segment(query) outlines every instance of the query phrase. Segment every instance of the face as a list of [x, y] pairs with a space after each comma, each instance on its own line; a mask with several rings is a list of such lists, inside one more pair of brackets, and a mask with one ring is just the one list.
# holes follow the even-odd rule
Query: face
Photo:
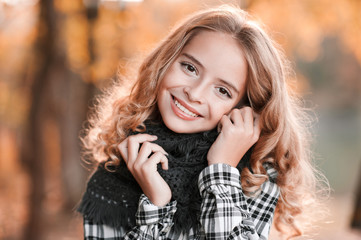
[[171, 130], [178, 133], [192, 133], [210, 130], [216, 127], [223, 115], [227, 114], [236, 106], [243, 96], [245, 92], [247, 71], [247, 66], [243, 52], [235, 40], [229, 35], [222, 33], [210, 31], [201, 31], [184, 47], [179, 56], [170, 67], [161, 82], [157, 98], [158, 100], [157, 104], [162, 118], [166, 126]]

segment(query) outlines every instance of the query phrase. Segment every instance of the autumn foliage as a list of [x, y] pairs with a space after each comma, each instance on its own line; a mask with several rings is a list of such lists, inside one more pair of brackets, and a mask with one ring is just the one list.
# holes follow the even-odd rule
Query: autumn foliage
[[[79, 136], [94, 95], [119, 75], [133, 71], [138, 59], [157, 43], [178, 20], [187, 14], [209, 6], [218, 5], [223, 1], [163, 0], [148, 0], [138, 3], [123, 3], [111, 1], [55, 0], [0, 1], [0, 239], [82, 239], [81, 218], [74, 214], [74, 209], [84, 189], [88, 172], [81, 161]], [[353, 95], [341, 97], [342, 105], [361, 111], [361, 84], [360, 80], [361, 50], [361, 0], [332, 1], [326, 0], [280, 0], [236, 1], [227, 1], [246, 9], [267, 26], [275, 40], [282, 46], [293, 63], [312, 64], [326, 54], [324, 44], [331, 39], [340, 46], [346, 57], [339, 64], [338, 76], [332, 84], [337, 89]], [[327, 95], [322, 88], [330, 83], [317, 78], [317, 73], [306, 73], [305, 69], [295, 67], [295, 82], [292, 86], [302, 95], [319, 88], [320, 94]]]

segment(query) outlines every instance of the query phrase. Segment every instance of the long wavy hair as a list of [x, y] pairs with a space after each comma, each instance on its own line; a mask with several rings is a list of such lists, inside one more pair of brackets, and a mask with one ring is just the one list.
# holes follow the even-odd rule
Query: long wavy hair
[[128, 136], [130, 131], [144, 131], [144, 120], [160, 117], [157, 107], [157, 94], [159, 85], [166, 72], [188, 42], [201, 31], [214, 31], [228, 34], [236, 40], [243, 51], [248, 65], [248, 69], [246, 97], [249, 104], [260, 115], [261, 133], [259, 140], [255, 145], [250, 161], [252, 173], [248, 168], [244, 168], [241, 175], [241, 181], [244, 192], [249, 195], [257, 191], [268, 178], [263, 166], [265, 162], [272, 164], [278, 173], [277, 184], [280, 188], [280, 198], [277, 205], [274, 222], [277, 230], [290, 237], [302, 235], [303, 226], [298, 223], [298, 217], [304, 215], [308, 208], [317, 202], [316, 190], [318, 181], [317, 172], [311, 164], [309, 124], [309, 118], [297, 97], [291, 91], [287, 84], [292, 72], [280, 49], [264, 30], [243, 11], [237, 8], [228, 6], [223, 6], [198, 12], [183, 21], [146, 57], [141, 65], [130, 93], [124, 96], [121, 83], [115, 84], [99, 97], [94, 112], [90, 117], [86, 133], [82, 139], [84, 148], [94, 161], [108, 160], [107, 166], [116, 166], [120, 162], [117, 145]]

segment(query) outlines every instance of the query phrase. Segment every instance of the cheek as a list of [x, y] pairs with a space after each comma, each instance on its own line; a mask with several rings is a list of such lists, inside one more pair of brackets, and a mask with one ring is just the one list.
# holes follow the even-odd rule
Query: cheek
[[223, 104], [213, 104], [213, 112], [212, 110], [213, 118], [217, 121], [218, 121], [223, 117], [221, 116], [226, 115], [233, 109], [233, 105]]
[[180, 73], [177, 69], [175, 64], [174, 62], [170, 68], [169, 68], [164, 76], [162, 81], [161, 84], [162, 85], [165, 87], [170, 87], [178, 82], [179, 80]]

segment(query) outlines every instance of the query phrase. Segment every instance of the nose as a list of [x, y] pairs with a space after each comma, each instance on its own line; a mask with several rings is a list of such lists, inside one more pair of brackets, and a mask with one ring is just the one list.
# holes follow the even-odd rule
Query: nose
[[188, 86], [184, 87], [184, 90], [183, 90], [186, 96], [190, 102], [203, 103], [204, 103], [205, 99], [205, 93], [206, 87], [201, 84], [194, 84], [196, 85]]

